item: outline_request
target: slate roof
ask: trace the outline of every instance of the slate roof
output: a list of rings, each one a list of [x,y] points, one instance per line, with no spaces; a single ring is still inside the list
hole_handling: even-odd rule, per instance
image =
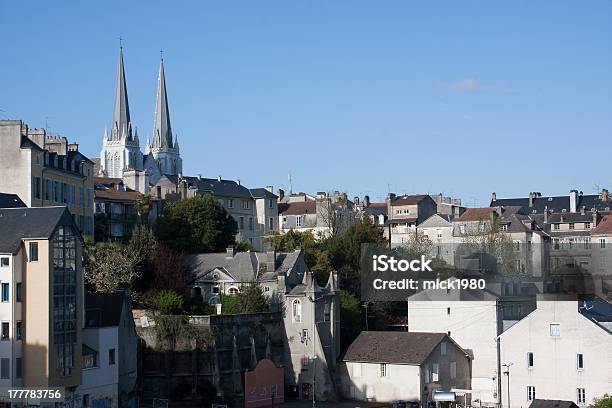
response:
[[[568,194],[565,196],[542,196],[534,198],[532,207],[529,207],[529,197],[519,198],[509,198],[492,200],[490,206],[494,207],[503,206],[518,206],[522,207],[522,212],[527,213],[543,213],[546,206],[550,212],[555,212],[570,211],[570,198]],[[603,201],[599,194],[579,194],[577,201],[577,210],[584,206],[588,210],[595,208],[600,211],[609,211],[612,207],[612,200]]]
[[[26,207],[25,203],[21,200],[17,194],[14,194],[0,193],[0,208],[21,208]]]
[[[359,335],[348,348],[344,356],[343,361],[416,365],[421,365],[428,357],[437,346],[443,340],[448,337],[445,333],[407,332],[383,331],[363,331]]]
[[[196,187],[201,192],[205,193],[207,192],[215,196],[237,197],[252,198],[251,192],[249,189],[233,180],[192,177],[184,177],[190,186]]]
[[[316,202],[312,201],[307,201],[303,202],[283,203],[278,203],[278,211],[279,215],[295,215],[312,214],[316,214]]]
[[[249,190],[254,198],[268,198],[275,199],[279,197],[265,188],[255,188]]]
[[[566,212],[556,213],[550,214],[548,218],[548,222],[552,224],[557,223],[563,223],[586,222],[592,222],[593,218],[593,214],[590,211],[583,214],[579,212],[573,213]]]
[[[534,399],[528,408],[576,408],[579,406],[572,401],[554,400]]]
[[[395,197],[391,202],[392,205],[415,205],[419,203],[428,197],[430,196],[426,195],[403,195],[401,196]]]
[[[46,239],[50,238],[58,224],[62,221],[73,225],[76,233],[78,234],[74,221],[67,208],[61,207],[10,208],[0,210],[0,253],[16,253],[23,239],[32,238]]]
[[[364,208],[364,212],[367,214],[376,216],[381,215],[388,215],[388,208],[386,203],[370,203],[370,205]]]
[[[21,135],[21,139],[20,146],[21,148],[34,149],[32,150],[44,151],[41,147],[26,136],[25,135]]]
[[[193,273],[196,280],[204,278],[210,272],[218,268],[225,271],[238,282],[250,282],[256,280],[258,269],[258,260],[255,252],[248,251],[246,252],[238,252],[233,257],[229,257],[227,253],[192,254],[185,257],[185,263],[188,269]]]
[[[495,212],[495,208],[491,207],[484,207],[480,208],[468,208],[455,220],[460,221],[486,221],[491,220],[491,214]]]
[[[124,302],[124,293],[91,293],[87,292],[85,295],[85,323],[86,327],[112,327],[120,325]]]

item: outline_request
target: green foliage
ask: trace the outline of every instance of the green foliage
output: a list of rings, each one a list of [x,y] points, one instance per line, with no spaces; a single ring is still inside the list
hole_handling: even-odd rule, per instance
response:
[[[198,253],[203,252],[217,252],[224,251],[227,247],[235,244],[235,236],[238,231],[237,223],[221,204],[211,196],[196,197],[170,204],[165,208],[162,216],[157,223],[157,237],[167,245],[180,252]]]
[[[141,255],[132,253],[126,246],[118,243],[98,243],[97,245],[89,244],[84,247],[84,261],[85,279],[95,292],[113,292],[122,286],[131,286],[135,280],[139,277],[141,272],[138,267],[142,261]]]
[[[287,233],[278,235],[278,234],[268,236],[267,240],[273,244],[274,248],[277,252],[291,252],[297,249],[303,249],[305,253],[305,261],[310,268],[316,264],[316,254],[318,245],[312,232],[309,231],[301,232],[290,229]]]
[[[183,299],[180,295],[173,291],[169,290],[165,290],[158,293],[156,301],[156,307],[159,312],[163,315],[173,315],[182,313],[183,307]]]
[[[223,293],[220,297],[220,301],[222,305],[222,314],[240,314],[265,312],[269,310],[269,300],[265,296],[259,285],[253,282],[242,287],[239,294],[233,295],[225,295]]]
[[[593,403],[586,408],[612,408],[612,395],[610,395],[606,393],[603,396],[595,398],[594,399]]]
[[[236,251],[239,252],[248,252],[246,251],[256,252],[257,250],[250,242],[246,241],[242,241],[235,246]]]
[[[363,324],[362,322],[360,302],[356,296],[346,291],[340,291],[339,299],[340,303],[340,320],[341,342],[341,349],[345,350],[358,335],[362,328]]]

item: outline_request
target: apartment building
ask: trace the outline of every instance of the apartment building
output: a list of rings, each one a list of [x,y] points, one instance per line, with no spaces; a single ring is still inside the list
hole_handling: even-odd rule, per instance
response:
[[[510,397],[510,407],[526,407],[535,399],[550,399],[574,401],[578,406],[586,406],[592,403],[594,398],[609,393],[612,382],[612,333],[596,320],[580,312],[579,306],[582,302],[542,297],[537,300],[537,309],[500,335],[501,365],[510,365],[503,370],[509,373],[509,381],[506,374],[502,383],[503,403],[507,405],[508,392]]]
[[[1,327],[0,350],[0,388],[20,387],[65,387],[69,395],[81,382],[81,334],[83,307],[83,285],[81,236],[72,216],[66,207],[0,208],[0,283],[1,291],[0,314]]]
[[[93,236],[93,162],[79,152],[77,144],[68,142],[65,137],[47,135],[44,129],[30,129],[20,120],[0,120],[0,150],[1,154],[0,165],[0,192],[16,194],[29,207],[41,207],[63,205],[67,206],[81,232],[88,236]]]
[[[521,212],[525,214],[543,214],[547,209],[549,213],[566,212],[577,212],[580,208],[584,207],[588,210],[595,209],[599,212],[608,212],[612,210],[612,197],[607,189],[602,189],[599,194],[586,194],[573,188],[568,195],[558,196],[544,196],[539,192],[530,192],[527,197],[507,198],[498,198],[496,192],[492,193],[490,207],[501,207],[516,206],[521,207]]]
[[[95,241],[111,241],[124,239],[129,237],[132,229],[136,224],[138,215],[137,204],[142,194],[127,187],[121,178],[108,178],[94,177],[95,228]]]
[[[387,226],[391,244],[403,244],[408,243],[410,239],[410,235],[416,233],[416,226],[437,212],[437,206],[435,201],[428,195],[407,195],[397,196],[390,192],[386,200],[388,217]]]

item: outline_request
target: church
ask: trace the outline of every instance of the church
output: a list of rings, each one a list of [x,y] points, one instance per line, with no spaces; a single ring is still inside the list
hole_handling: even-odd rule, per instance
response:
[[[120,46],[116,82],[116,87],[111,129],[104,132],[98,168],[98,177],[105,177],[122,179],[125,185],[131,189],[147,195],[151,186],[156,184],[162,176],[177,176],[182,174],[182,160],[180,156],[180,150],[177,138],[172,131],[169,112],[165,78],[163,57],[161,58],[158,79],[153,133],[151,138],[147,137],[144,154],[142,153],[137,128],[132,126],[128,97],[123,57],[123,50]]]

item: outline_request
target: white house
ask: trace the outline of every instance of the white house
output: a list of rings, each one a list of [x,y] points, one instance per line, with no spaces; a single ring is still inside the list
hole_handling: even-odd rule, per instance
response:
[[[399,400],[427,402],[432,400],[433,390],[470,389],[471,357],[445,333],[384,332],[380,331],[363,331],[346,351],[340,373],[343,398],[366,401],[389,402]]]
[[[454,263],[453,238],[453,232],[452,215],[446,214],[433,214],[423,222],[417,226],[417,231],[424,234],[434,245],[435,253],[430,255],[439,257],[452,266]]]
[[[106,408],[115,408],[128,406],[135,398],[137,374],[137,339],[132,314],[129,297],[121,293],[86,293],[86,306],[85,327],[83,331],[82,385],[77,388],[77,401],[81,402],[81,407]]]
[[[509,365],[510,407],[527,407],[533,399],[552,399],[573,401],[582,407],[591,404],[594,398],[610,392],[612,388],[612,332],[596,320],[580,312],[578,301],[551,300],[543,297],[537,301],[537,309],[503,333],[500,337],[501,363]],[[503,404],[507,404],[508,388],[506,377],[502,383]]]

